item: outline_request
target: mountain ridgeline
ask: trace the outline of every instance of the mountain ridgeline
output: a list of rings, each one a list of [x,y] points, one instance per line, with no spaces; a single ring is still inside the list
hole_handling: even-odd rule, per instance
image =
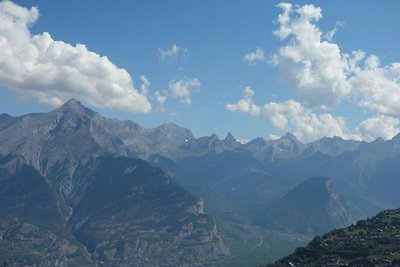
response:
[[[349,141],[338,137],[324,138],[309,144],[302,143],[289,133],[277,140],[254,139],[242,145],[230,133],[222,141],[217,135],[195,138],[190,130],[171,124],[164,124],[156,128],[146,129],[133,122],[105,118],[72,99],[50,113],[32,114],[15,117],[5,114],[0,115],[0,262],[7,265],[111,266],[175,266],[180,265],[253,266],[275,261],[311,239],[315,235],[320,235],[330,230],[348,225],[382,210],[400,205],[400,195],[396,192],[400,185],[397,174],[400,170],[397,163],[400,159],[399,136],[387,141],[379,139],[373,142]]]

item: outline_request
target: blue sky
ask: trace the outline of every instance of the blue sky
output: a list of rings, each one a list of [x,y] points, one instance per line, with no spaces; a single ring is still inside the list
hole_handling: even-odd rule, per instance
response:
[[[7,73],[0,77],[0,111],[15,115],[31,112],[47,112],[69,97],[73,97],[105,116],[136,121],[145,127],[153,127],[166,122],[172,122],[191,129],[197,137],[216,133],[222,138],[229,132],[239,139],[251,139],[260,135],[267,139],[292,131],[305,143],[322,137],[338,135],[345,138],[371,140],[379,136],[389,139],[399,131],[400,103],[400,70],[394,62],[400,62],[399,1],[293,1],[289,13],[290,24],[285,25],[277,20],[285,8],[277,6],[281,1],[50,1],[15,1],[2,6],[0,13],[16,16],[28,26],[9,24],[12,34],[0,28],[0,37],[5,38],[12,48],[13,42],[22,43],[12,36],[23,36],[28,44],[38,45],[33,37],[48,31],[52,41],[62,41],[65,45],[58,45],[59,50],[75,48],[77,43],[87,46],[77,54],[78,59],[52,62],[54,55],[29,54],[27,61],[16,48],[10,55],[0,51],[0,71]],[[25,69],[27,62],[44,59],[60,70],[55,76],[56,83],[43,82],[46,78],[46,68],[32,71],[32,76],[17,72],[24,68],[14,67],[13,55]],[[323,35],[316,46],[301,39],[307,35],[311,24]],[[284,46],[301,53],[300,63],[280,52]],[[245,54],[255,53],[258,47],[263,51],[264,60],[244,61]],[[354,57],[353,51],[363,51],[365,55],[354,69],[348,70]],[[321,60],[317,57],[324,47],[323,42],[327,43],[331,56]],[[66,78],[74,72],[65,70],[65,63],[82,75],[82,79]],[[95,59],[87,61],[88,51],[107,57],[108,61]],[[312,83],[308,81],[302,65],[311,63]],[[302,8],[306,4],[313,5],[309,12],[315,17],[308,20]],[[287,26],[292,31],[287,37],[273,32]],[[9,6],[25,9],[30,14],[24,17]],[[329,39],[326,34],[334,29],[336,24],[338,31]],[[79,82],[86,79],[86,75],[91,75],[87,80],[88,90]],[[163,103],[157,102],[156,93],[165,98]],[[333,77],[325,73],[328,68],[332,68]],[[85,64],[102,66],[90,68],[88,72]],[[37,7],[38,17],[32,10],[33,5]],[[119,89],[107,89],[116,83]],[[110,72],[104,76],[103,66]],[[302,25],[301,15],[307,22]],[[335,55],[340,57],[340,67]],[[351,58],[345,61],[345,53]],[[314,19],[321,13],[323,18]],[[114,93],[106,90],[121,90]],[[380,65],[374,63],[378,57]],[[129,80],[129,75],[133,80],[133,86]],[[151,83],[145,87],[145,80]]]

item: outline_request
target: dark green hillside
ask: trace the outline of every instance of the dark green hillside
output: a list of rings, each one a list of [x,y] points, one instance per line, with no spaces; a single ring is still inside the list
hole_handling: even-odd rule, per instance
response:
[[[332,231],[321,237],[316,237],[305,247],[298,248],[293,254],[282,259],[273,264],[267,265],[268,267],[299,266],[400,266],[400,209],[383,211],[371,219],[359,221],[356,225],[341,229]]]

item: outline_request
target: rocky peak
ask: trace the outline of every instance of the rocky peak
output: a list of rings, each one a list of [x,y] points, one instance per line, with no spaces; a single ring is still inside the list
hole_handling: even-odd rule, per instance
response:
[[[293,134],[289,133],[286,134],[279,139],[271,141],[272,146],[268,149],[268,154],[270,155],[271,159],[271,160],[286,158],[284,159],[290,158],[294,156],[300,155],[304,150],[306,146],[297,139]]]
[[[293,133],[287,132],[285,135],[280,138],[281,139],[289,140],[295,142],[295,143],[299,142],[295,135],[291,134]]]
[[[266,145],[267,141],[263,138],[262,137],[258,137],[254,139],[247,143],[246,145],[261,146]]]
[[[176,140],[182,141],[191,139],[194,137],[192,133],[189,129],[183,128],[173,123],[165,123],[160,126],[153,129],[148,130],[149,132],[154,131],[154,133],[157,133],[161,135],[167,135],[172,138],[173,137],[178,139]]]
[[[82,105],[81,102],[78,101],[72,98],[66,102],[55,111],[61,112],[60,111],[64,114],[87,115],[92,116],[96,113],[90,109]]]
[[[80,103],[82,102],[78,101],[73,98],[71,98],[71,99],[65,102],[61,107],[64,109],[72,109],[77,110],[84,109],[84,106]]]
[[[219,141],[220,140],[217,134],[213,133],[210,137],[210,140],[217,141]]]
[[[224,145],[228,146],[233,148],[239,146],[239,144],[235,137],[229,132],[223,141]]]
[[[336,140],[344,140],[342,137],[338,136],[334,136],[333,139]]]
[[[232,141],[236,142],[236,138],[229,132],[225,138],[224,141],[227,142],[232,142]]]

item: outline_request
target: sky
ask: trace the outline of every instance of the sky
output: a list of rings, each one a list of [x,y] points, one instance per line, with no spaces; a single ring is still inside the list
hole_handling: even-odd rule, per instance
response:
[[[23,0],[19,1],[0,1],[0,112],[15,116],[35,112],[48,112],[73,97],[105,117],[134,121],[148,128],[171,122],[190,129],[196,137],[218,134],[222,139],[229,131],[238,139],[244,141],[260,136],[271,140],[292,131],[302,142],[308,143],[325,136],[371,141],[379,137],[390,139],[400,131],[400,66],[399,1],[302,1],[290,2],[255,0],[250,1],[176,0],[167,1],[143,0],[128,1]]]

